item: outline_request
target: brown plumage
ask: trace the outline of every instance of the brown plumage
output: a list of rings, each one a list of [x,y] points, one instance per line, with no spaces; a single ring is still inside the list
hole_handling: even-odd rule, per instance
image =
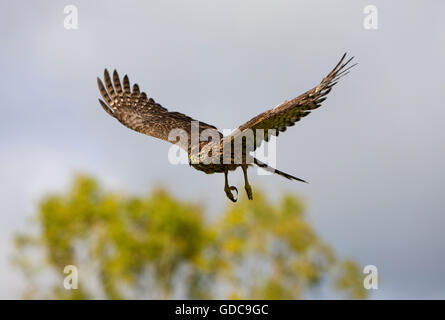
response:
[[[121,84],[117,71],[113,71],[113,80],[106,69],[104,73],[105,86],[101,80],[97,79],[100,92],[104,100],[98,99],[105,111],[130,129],[164,140],[174,143],[188,152],[190,164],[196,169],[209,173],[221,172],[225,174],[225,191],[228,198],[235,202],[237,200],[231,190],[238,192],[236,187],[228,185],[228,171],[232,171],[241,166],[244,172],[245,186],[248,197],[252,200],[252,191],[247,178],[247,167],[254,164],[269,171],[290,179],[305,181],[271,167],[254,158],[250,162],[247,153],[253,151],[261,144],[263,140],[268,141],[271,135],[277,135],[285,130],[307,115],[313,110],[319,107],[338,80],[349,72],[354,65],[348,66],[352,58],[345,62],[346,53],[330,73],[314,88],[293,99],[260,114],[241,126],[229,136],[224,137],[214,126],[200,122],[198,130],[200,134],[207,129],[214,130],[220,141],[201,142],[196,146],[191,145],[192,121],[197,121],[179,112],[170,112],[152,99],[147,97],[145,93],[140,91],[138,85],[134,83],[132,91],[127,75],[125,75]],[[181,129],[188,137],[186,144],[182,140],[169,141],[169,133],[174,129]],[[255,131],[259,129],[264,130],[264,136],[253,135],[254,139],[242,139],[249,129]],[[234,154],[236,141],[241,141],[241,157]],[[229,154],[224,154],[223,149],[231,147]],[[210,162],[211,155],[219,161]]]

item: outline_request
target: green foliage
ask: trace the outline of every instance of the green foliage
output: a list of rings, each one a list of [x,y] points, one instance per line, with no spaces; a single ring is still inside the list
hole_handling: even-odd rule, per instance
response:
[[[137,298],[234,298],[257,299],[288,299],[305,298],[313,289],[329,286],[350,298],[366,298],[362,283],[362,276],[356,263],[350,260],[338,261],[332,249],[321,241],[305,218],[303,203],[295,196],[285,195],[278,204],[273,204],[257,191],[255,201],[241,200],[237,205],[230,205],[215,223],[206,222],[202,206],[177,200],[163,190],[154,190],[148,197],[130,197],[105,191],[90,177],[81,175],[76,178],[71,189],[67,194],[53,195],[42,200],[37,213],[38,232],[17,235],[15,261],[27,277],[29,286],[24,296],[28,298],[51,298],[74,299],[101,298],[114,299]],[[64,268],[67,264],[78,266],[79,278],[79,289],[67,290],[63,288]]]

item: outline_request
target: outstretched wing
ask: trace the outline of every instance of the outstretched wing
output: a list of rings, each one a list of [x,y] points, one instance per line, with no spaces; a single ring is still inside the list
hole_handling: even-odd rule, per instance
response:
[[[146,92],[140,92],[138,84],[134,84],[132,91],[127,74],[124,76],[122,85],[116,70],[113,73],[113,82],[107,70],[105,68],[104,75],[105,87],[100,78],[97,79],[98,86],[104,101],[99,98],[99,102],[106,112],[118,120],[127,127],[141,133],[174,143],[178,143],[179,146],[190,153],[191,133],[191,127],[192,121],[197,121],[188,116],[178,112],[170,112],[152,99],[147,97]],[[169,133],[175,129],[182,129],[187,134],[188,140],[187,144],[181,144],[179,139],[172,141],[169,140]],[[213,126],[199,121],[199,133],[206,129],[217,129]]]
[[[281,132],[284,132],[288,127],[292,126],[298,121],[309,114],[313,110],[321,106],[321,103],[325,100],[327,95],[342,76],[346,75],[355,64],[348,66],[353,57],[345,62],[346,52],[339,62],[331,72],[323,79],[319,85],[301,95],[274,108],[264,112],[242,125],[231,135],[224,138],[223,144],[232,142],[235,137],[244,134],[245,131],[251,129],[254,135],[253,150],[260,145],[263,140],[268,141],[271,135],[277,135]],[[256,136],[256,129],[264,129],[264,137],[261,139]]]

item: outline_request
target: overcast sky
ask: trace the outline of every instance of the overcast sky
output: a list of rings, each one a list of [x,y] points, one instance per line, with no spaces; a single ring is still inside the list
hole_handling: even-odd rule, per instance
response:
[[[13,233],[26,229],[38,199],[50,191],[59,191],[68,186],[74,173],[80,171],[93,174],[107,187],[138,193],[148,192],[155,183],[162,183],[179,197],[205,202],[213,213],[228,203],[223,190],[223,175],[207,175],[184,166],[172,166],[167,160],[169,144],[131,131],[107,115],[97,102],[98,92],[96,81],[105,67],[119,70],[165,107],[182,112],[223,129],[236,127],[264,110],[296,96],[317,84],[335,64],[345,51],[355,56],[359,65],[336,86],[322,106],[277,139],[277,168],[311,181],[308,185],[286,180],[278,176],[249,176],[254,189],[262,188],[274,199],[285,191],[301,195],[308,204],[308,216],[321,236],[335,247],[339,256],[355,258],[362,265],[377,265],[381,279],[380,288],[373,293],[372,298],[445,298],[444,195],[445,161],[445,82],[444,1],[237,1],[233,0],[215,1],[4,1],[0,2],[0,195],[0,298],[17,298],[25,284],[10,263]],[[378,30],[368,30],[363,27],[364,7],[370,3],[378,7]],[[79,15],[79,30],[64,29],[64,5],[75,4]],[[230,176],[231,183],[242,187],[242,170]]]

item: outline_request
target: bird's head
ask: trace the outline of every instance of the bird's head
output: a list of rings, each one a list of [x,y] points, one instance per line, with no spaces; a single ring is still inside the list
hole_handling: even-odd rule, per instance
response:
[[[190,154],[189,157],[189,165],[191,166],[193,164],[198,164],[200,160],[200,156],[195,154]]]

